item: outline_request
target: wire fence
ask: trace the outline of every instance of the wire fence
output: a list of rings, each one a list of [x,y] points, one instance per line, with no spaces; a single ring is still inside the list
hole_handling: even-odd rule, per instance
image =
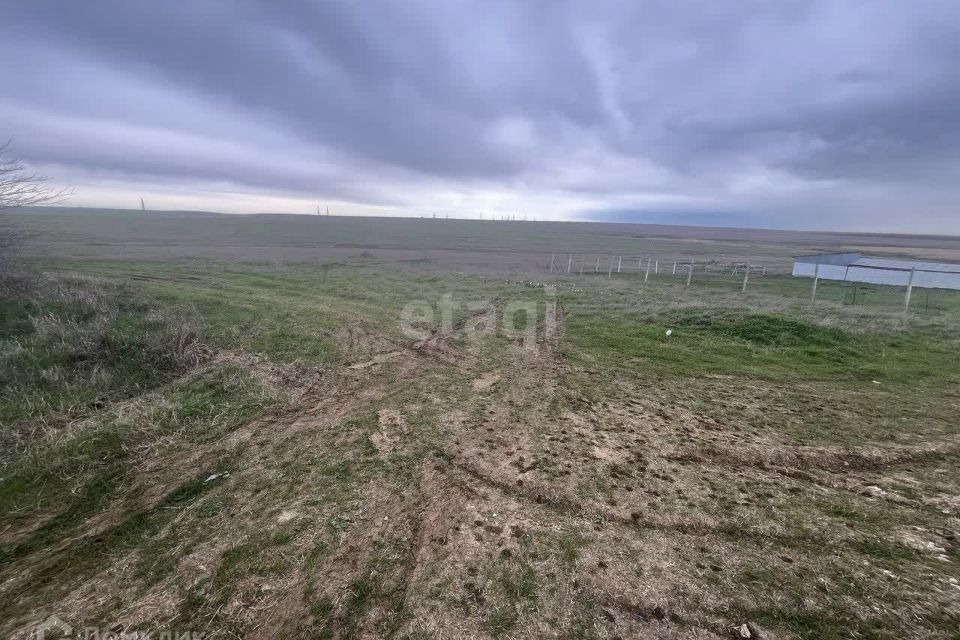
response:
[[[951,296],[955,291],[932,289],[925,289],[911,308],[912,286],[818,279],[817,277],[793,277],[793,263],[766,258],[755,261],[711,259],[700,256],[692,258],[683,256],[553,253],[546,267],[548,272],[559,277],[616,279],[626,279],[632,282],[720,288],[727,290],[752,291],[759,286],[766,292],[785,294],[795,297],[809,297],[810,303],[815,304],[818,300],[835,302],[850,305],[894,306],[898,304],[908,310],[917,308],[942,310],[956,306],[960,296]],[[775,276],[775,281],[763,286],[767,278]]]
[[[585,276],[605,276],[609,278],[627,276],[641,276],[648,282],[651,278],[676,277],[692,279],[688,277],[694,275],[699,278],[746,278],[766,276],[768,272],[784,274],[789,273],[789,268],[773,268],[767,264],[759,264],[748,261],[726,261],[698,258],[671,258],[637,255],[630,256],[626,255],[568,254],[560,256],[552,253],[548,271],[560,275]]]

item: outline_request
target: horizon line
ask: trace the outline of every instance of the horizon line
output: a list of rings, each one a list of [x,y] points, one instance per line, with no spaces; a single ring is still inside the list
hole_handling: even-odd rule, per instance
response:
[[[862,235],[880,237],[949,238],[960,238],[960,233],[914,233],[903,231],[879,231],[803,229],[780,227],[715,225],[707,224],[692,224],[591,219],[519,219],[505,220],[495,217],[435,217],[431,214],[416,215],[402,214],[393,215],[347,214],[327,214],[261,211],[248,213],[197,209],[148,209],[82,205],[56,204],[24,206],[18,209],[74,209],[125,212],[137,214],[163,213],[176,214],[202,214],[218,216],[293,216],[311,218],[336,218],[408,220],[432,220],[448,222],[498,222],[524,224],[539,224],[543,223],[556,224],[590,224],[677,228],[682,229],[706,229],[736,231],[759,231],[793,233],[809,233],[835,235]],[[16,212],[18,208],[0,212],[0,214]],[[656,215],[669,215],[669,212],[661,212]],[[684,215],[680,212],[676,215]]]

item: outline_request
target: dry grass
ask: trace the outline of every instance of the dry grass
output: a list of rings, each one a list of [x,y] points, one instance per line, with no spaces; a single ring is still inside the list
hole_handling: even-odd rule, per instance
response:
[[[818,318],[785,295],[773,293],[744,300],[723,292],[694,301],[686,291],[651,287],[641,294],[616,281],[587,293],[561,289],[560,332],[526,344],[500,335],[469,341],[459,334],[471,317],[459,317],[454,329],[414,342],[386,328],[407,296],[434,299],[453,286],[504,303],[543,295],[539,288],[477,280],[326,272],[314,283],[308,271],[251,272],[177,274],[181,296],[218,283],[236,305],[293,310],[314,306],[337,319],[333,326],[298,319],[285,340],[333,340],[336,354],[319,367],[270,356],[289,353],[286,342],[270,353],[221,348],[182,377],[79,417],[77,435],[107,423],[123,438],[122,477],[97,499],[6,512],[3,534],[3,632],[27,638],[34,620],[55,613],[72,622],[135,630],[199,630],[213,637],[729,638],[746,628],[753,638],[952,638],[960,625],[960,484],[954,365],[935,340],[953,330],[951,321],[927,316],[929,326],[880,315],[865,327],[862,310],[827,304],[830,318]],[[920,365],[936,368],[925,393],[897,402]],[[664,343],[663,322],[678,327],[671,343]]]

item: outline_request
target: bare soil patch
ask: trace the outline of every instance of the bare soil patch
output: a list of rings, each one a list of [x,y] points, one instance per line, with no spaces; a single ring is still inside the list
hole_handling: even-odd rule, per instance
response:
[[[166,628],[189,621],[213,637],[497,637],[696,638],[803,637],[770,617],[769,611],[802,603],[807,615],[828,625],[841,601],[847,615],[881,626],[912,615],[911,637],[950,638],[947,620],[960,619],[960,587],[952,581],[958,556],[956,485],[940,467],[957,455],[957,442],[861,448],[794,445],[791,440],[670,404],[627,384],[599,399],[579,395],[567,382],[577,372],[562,354],[562,333],[509,344],[509,358],[490,371],[476,346],[442,330],[408,347],[363,331],[344,332],[346,363],[338,370],[308,375],[240,353],[215,355],[212,362],[240,364],[288,399],[220,440],[186,451],[148,452],[138,461],[129,491],[87,521],[82,541],[110,533],[133,511],[156,511],[187,477],[229,459],[229,474],[214,477],[196,502],[183,505],[145,547],[107,556],[91,580],[71,586],[35,611],[39,618],[62,611],[77,620],[99,620],[108,626]],[[9,594],[38,572],[53,570],[65,546],[15,561],[19,575],[0,584],[0,595]],[[15,637],[28,637],[33,618],[7,621]],[[869,598],[850,595],[850,584],[865,585]],[[403,394],[422,383],[415,405]]]

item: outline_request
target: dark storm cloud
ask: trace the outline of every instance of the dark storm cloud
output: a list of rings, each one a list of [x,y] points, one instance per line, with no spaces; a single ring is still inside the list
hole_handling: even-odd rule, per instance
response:
[[[960,55],[960,4],[950,1],[895,2],[891,0],[597,3],[537,1],[354,2],[318,1],[155,2],[97,0],[90,2],[25,1],[5,4],[0,45],[0,123],[27,160],[77,178],[164,184],[223,183],[256,191],[337,197],[357,202],[402,204],[439,194],[460,193],[449,201],[479,208],[500,201],[562,215],[676,203],[677,211],[744,210],[793,217],[805,206],[827,207],[862,227],[868,214],[893,218],[895,209],[919,194],[930,227],[958,230],[953,210],[960,153],[960,81],[954,67]]]
[[[592,100],[581,93],[590,76],[561,44],[541,41],[547,48],[545,58],[491,68],[490,93],[463,76],[457,67],[456,34],[446,34],[442,16],[416,15],[400,4],[318,2],[314,3],[148,3],[119,1],[93,3],[53,3],[32,7],[13,15],[14,29],[29,38],[43,38],[48,46],[97,59],[121,72],[152,75],[172,87],[203,93],[275,122],[276,126],[347,152],[432,173],[464,175],[503,175],[519,170],[518,159],[491,147],[485,126],[501,113],[543,105],[576,121],[591,117]],[[554,64],[566,64],[565,81],[576,80],[576,91],[568,91],[551,76]],[[470,55],[495,60],[498,52],[485,53],[480,41]],[[522,23],[537,18],[535,12],[510,17]],[[469,16],[454,16],[463,28],[469,28]],[[501,103],[496,93],[505,93],[510,102]]]

